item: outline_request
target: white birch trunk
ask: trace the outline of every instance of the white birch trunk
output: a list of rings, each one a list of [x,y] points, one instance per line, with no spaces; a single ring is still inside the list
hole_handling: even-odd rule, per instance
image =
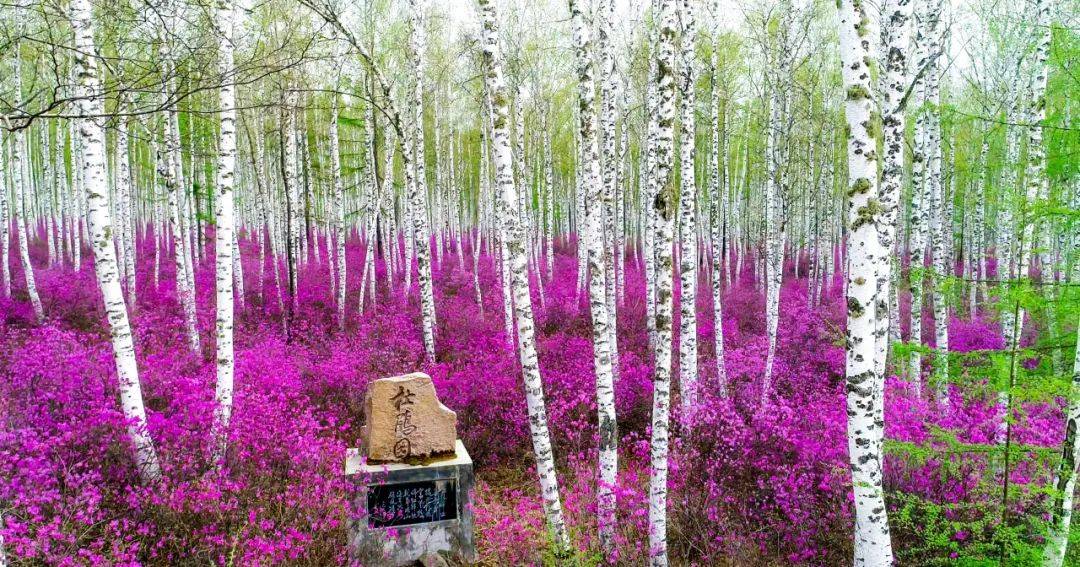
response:
[[[785,221],[782,203],[787,194],[785,176],[787,164],[783,163],[786,155],[783,146],[787,137],[781,138],[781,134],[785,129],[785,108],[789,86],[789,49],[788,40],[791,6],[790,0],[784,0],[780,7],[780,22],[778,26],[775,53],[775,72],[771,74],[769,117],[766,144],[765,231],[765,253],[762,259],[766,298],[766,323],[768,339],[768,346],[761,397],[763,405],[770,391],[776,352],[779,317],[779,300],[783,274],[785,234]]]
[[[578,80],[578,107],[579,129],[583,155],[582,184],[587,190],[587,200],[593,205],[588,208],[585,222],[584,243],[588,248],[589,281],[588,286],[590,310],[592,320],[593,358],[596,381],[599,438],[598,525],[601,547],[606,554],[615,552],[615,497],[614,490],[617,468],[617,423],[615,410],[614,383],[611,355],[610,311],[605,281],[607,273],[603,228],[605,209],[603,204],[605,188],[602,180],[596,127],[594,71],[592,41],[581,5],[577,0],[570,0],[569,4],[573,23]]]
[[[933,304],[935,331],[935,351],[933,375],[938,401],[944,403],[948,396],[949,361],[948,354],[948,307],[943,289],[947,278],[951,275],[950,258],[946,248],[946,240],[951,224],[944,214],[945,208],[944,188],[941,177],[942,155],[940,144],[940,124],[937,124],[931,136],[931,157],[928,172],[930,179],[931,202],[930,209],[935,218],[931,228],[931,246],[933,267],[931,271],[931,286],[933,290]],[[936,101],[932,107],[937,113]]]
[[[157,168],[165,183],[168,194],[169,220],[171,228],[175,263],[175,284],[177,299],[183,311],[187,337],[190,348],[197,353],[201,350],[199,333],[197,327],[193,272],[192,253],[185,222],[186,212],[183,200],[184,182],[177,110],[170,91],[174,84],[175,62],[172,57],[170,32],[177,24],[176,6],[169,0],[165,0],[158,8],[161,13],[162,21],[157,31],[159,44],[158,56],[162,63],[161,105],[167,108],[164,127],[162,155],[157,156]]]
[[[345,325],[345,300],[347,279],[345,252],[345,240],[347,236],[345,232],[344,197],[344,191],[341,175],[338,126],[339,104],[337,95],[332,95],[331,112],[329,127],[330,163],[333,191],[333,227],[335,242],[334,260],[335,264],[332,269],[336,274],[337,285],[335,294],[337,313],[337,321],[339,330],[343,330]],[[368,257],[372,251],[368,246]],[[361,299],[361,309],[363,304]],[[364,150],[368,149],[365,145]]]
[[[1075,498],[1075,485],[1080,463],[1080,437],[1077,430],[1080,423],[1080,341],[1077,341],[1074,355],[1073,374],[1066,413],[1065,436],[1062,447],[1062,458],[1058,465],[1053,485],[1057,491],[1052,510],[1047,545],[1044,551],[1044,567],[1059,567],[1063,565],[1069,537]],[[1073,233],[1071,243],[1074,260],[1071,269],[1067,266],[1066,273],[1072,283],[1080,282],[1080,257],[1075,256],[1080,250],[1080,234]],[[1080,185],[1073,181],[1072,207],[1076,208],[1080,203]],[[1049,2],[1043,2],[1038,8],[1045,10]],[[1050,33],[1047,26],[1046,33]]]
[[[513,181],[512,153],[509,138],[508,93],[503,77],[495,8],[491,0],[479,0],[483,30],[484,79],[491,99],[493,130],[493,145],[497,184],[503,205],[508,213],[505,221],[509,228],[505,237],[510,253],[510,265],[506,268],[512,271],[515,317],[519,341],[519,351],[525,386],[531,433],[547,523],[560,554],[569,548],[569,541],[562,513],[552,447],[548,427],[543,390],[536,350],[534,321],[531,303],[527,270],[528,260],[519,218],[517,214],[517,196]]]
[[[71,120],[70,125],[72,144],[72,149],[74,181],[72,188],[73,192],[73,206],[75,210],[74,221],[72,228],[73,236],[73,262],[76,273],[82,270],[82,251],[85,210],[84,203],[85,190],[82,169],[77,164],[81,163],[81,145],[75,123]]]
[[[598,141],[601,152],[601,169],[600,180],[603,185],[602,199],[590,203],[600,203],[602,212],[604,249],[603,260],[605,292],[608,316],[607,333],[613,375],[618,376],[619,366],[617,331],[617,266],[623,259],[617,254],[615,221],[617,214],[615,206],[615,194],[619,192],[617,171],[619,166],[616,143],[616,111],[618,92],[618,73],[612,38],[615,0],[601,0],[596,16],[599,20],[598,47],[601,64],[601,124]],[[609,540],[612,535],[601,532],[601,538],[606,550],[614,551],[613,544],[603,540]]]
[[[134,199],[129,153],[129,147],[127,119],[122,117],[118,120],[116,141],[117,145],[117,173],[116,186],[119,229],[120,258],[129,307],[134,310],[136,306],[136,285],[134,231],[132,226],[131,209],[131,204]],[[126,110],[126,106],[121,109]]]
[[[925,254],[928,241],[929,210],[931,197],[929,190],[927,154],[930,150],[928,134],[932,126],[932,117],[923,107],[926,101],[928,92],[928,76],[934,72],[932,68],[937,54],[930,49],[934,26],[928,3],[934,0],[912,0],[918,2],[915,11],[915,69],[918,74],[914,78],[911,107],[917,109],[912,159],[911,210],[909,234],[911,305],[909,342],[916,346],[922,346],[922,319],[925,273]],[[917,396],[921,397],[922,354],[916,351],[911,354],[909,374]]]
[[[367,183],[366,222],[366,231],[363,225],[358,224],[359,234],[363,236],[365,246],[364,267],[361,273],[359,299],[359,311],[363,312],[366,294],[369,288],[374,306],[377,292],[375,273],[375,263],[376,243],[381,210],[380,205],[383,199],[381,188],[375,172],[377,160],[375,141],[375,125],[374,109],[372,105],[368,105],[367,116],[364,127],[364,139],[362,155],[367,155],[369,160],[364,160],[365,179]],[[349,232],[344,222],[345,210],[345,197],[342,189],[338,216],[342,226],[340,239],[337,244],[341,260],[339,282],[344,286],[347,282],[345,259],[345,243]],[[384,170],[384,179],[391,166],[389,162]],[[337,157],[338,174],[340,177],[340,157]],[[338,102],[335,96],[335,115]],[[388,148],[386,154],[392,155]],[[345,296],[341,296],[342,304]]]
[[[233,402],[234,364],[233,334],[234,326],[234,266],[235,226],[233,197],[236,165],[236,96],[234,84],[230,82],[233,74],[234,28],[235,13],[232,0],[216,0],[214,7],[214,22],[218,38],[218,65],[223,81],[218,93],[220,106],[219,125],[220,131],[215,200],[216,324],[216,363],[217,379],[215,396],[216,408],[215,436],[213,454],[216,465],[221,466],[224,461]]]
[[[943,296],[941,283],[948,273],[943,231],[947,230],[942,215],[944,200],[942,180],[942,166],[939,71],[939,63],[942,50],[942,0],[929,0],[921,26],[925,27],[928,39],[924,74],[925,86],[920,120],[924,127],[924,202],[926,209],[924,213],[929,215],[929,235],[932,263],[929,282],[932,293],[935,329],[935,355],[933,363],[932,382],[939,401],[943,402],[947,393],[948,363],[947,307]]]
[[[1043,562],[1044,567],[1059,567],[1063,565],[1068,542],[1074,505],[1076,479],[1080,462],[1080,437],[1077,430],[1080,423],[1080,341],[1078,341],[1075,351],[1072,380],[1066,417],[1065,437],[1062,446],[1062,455],[1056,471],[1053,486],[1056,492],[1051,510],[1051,518]]]
[[[128,434],[135,449],[135,459],[144,482],[156,482],[162,477],[157,455],[147,429],[146,415],[136,361],[131,329],[121,286],[116,254],[111,238],[113,228],[109,209],[105,162],[105,138],[103,126],[94,118],[78,120],[78,132],[81,143],[81,159],[87,196],[89,227],[92,237],[95,271],[104,302],[117,370],[122,409],[128,421]],[[71,0],[70,19],[75,38],[74,60],[77,71],[79,96],[75,102],[77,114],[87,116],[101,116],[104,112],[104,102],[101,96],[101,84],[96,64],[91,4],[89,0]]]
[[[284,147],[282,176],[285,185],[286,205],[286,237],[285,248],[291,309],[294,313],[298,308],[298,268],[301,249],[301,221],[300,217],[301,197],[297,169],[297,132],[296,117],[297,93],[293,88],[288,88],[285,95],[281,129]]]
[[[9,199],[10,189],[7,182],[8,177],[6,171],[7,164],[10,163],[9,154],[6,150],[10,150],[10,146],[14,143],[12,136],[5,136],[6,144],[0,146],[0,263],[0,286],[4,297],[11,298],[10,244],[10,230],[11,220]]]
[[[393,261],[396,257],[397,245],[397,240],[389,238],[392,233],[390,227],[393,222],[390,206],[393,199],[393,179],[394,175],[393,162],[394,147],[393,142],[393,130],[388,124],[384,130],[384,170],[380,209],[381,224],[384,228],[383,249],[383,254],[386,265],[386,285],[388,290],[393,290]]]
[[[415,138],[412,145],[415,152],[415,178],[411,198],[412,226],[418,271],[423,327],[422,331],[426,355],[428,362],[434,362],[436,350],[435,340],[436,318],[433,290],[430,241],[428,224],[426,168],[425,148],[423,84],[425,68],[425,50],[422,0],[410,0],[412,28],[410,40],[415,73],[413,100],[415,115]]]
[[[697,67],[695,49],[696,30],[692,0],[680,0],[681,50],[679,89],[681,97],[681,116],[679,149],[680,161],[680,195],[679,200],[680,230],[680,322],[679,383],[681,395],[681,407],[684,413],[689,412],[696,403],[698,395],[697,389],[698,361],[696,304],[698,253],[698,238],[695,211],[696,202],[695,157],[696,148],[695,139],[696,131],[695,116]]]
[[[656,320],[656,247],[655,242],[656,212],[652,204],[658,191],[655,166],[655,142],[657,123],[653,118],[658,105],[657,85],[650,79],[646,88],[645,114],[647,137],[645,152],[645,198],[643,250],[645,275],[646,324],[649,350],[654,356],[657,343]],[[656,58],[652,58],[650,65],[650,78],[656,75]]]
[[[241,259],[239,244],[240,239],[239,235],[241,226],[234,227],[232,242],[233,255],[232,253],[233,269],[234,293],[238,306],[243,309],[245,305],[245,296],[244,275]]]
[[[1031,97],[1026,113],[1027,122],[1031,124],[1028,130],[1028,158],[1025,167],[1025,179],[1026,191],[1020,204],[1020,217],[1023,228],[1021,236],[1016,246],[1018,253],[1011,275],[1018,278],[1023,274],[1030,280],[1034,279],[1032,256],[1036,242],[1035,229],[1037,218],[1032,212],[1032,207],[1044,192],[1043,186],[1048,183],[1046,176],[1046,150],[1043,146],[1042,131],[1045,118],[1045,94],[1047,83],[1047,62],[1051,40],[1049,6],[1047,0],[1039,0],[1027,6],[1034,11],[1034,28],[1039,35],[1035,39],[1036,48],[1031,66],[1033,75],[1031,83]],[[1002,317],[1008,349],[1012,352],[1013,374],[1019,362],[1018,350],[1024,327],[1025,311],[1016,300],[1012,309],[1007,308]],[[999,442],[1007,442],[1011,426],[1010,413],[1010,392],[1003,391],[999,393],[999,406],[1003,411],[1002,423],[999,429]]]
[[[15,131],[11,146],[11,171],[14,190],[12,211],[18,243],[18,251],[27,291],[36,320],[40,325],[44,320],[43,307],[37,291],[35,277],[29,254],[29,237],[27,213],[25,204],[27,189],[30,183],[29,174],[30,168],[23,165],[23,155],[26,151],[26,161],[30,161],[24,128]],[[17,56],[14,65],[14,80],[16,92],[21,94],[21,58]],[[18,55],[20,46],[16,44],[15,50]]]
[[[667,488],[668,466],[673,296],[673,263],[672,254],[675,208],[673,123],[675,115],[674,105],[676,48],[679,32],[677,25],[677,0],[659,0],[659,34],[656,57],[657,106],[651,115],[657,124],[650,145],[655,146],[655,173],[658,192],[653,201],[656,217],[655,245],[657,249],[655,327],[657,333],[650,460],[652,471],[649,488],[649,548],[650,564],[654,567],[668,566],[667,541]]]
[[[183,215],[181,211],[181,182],[178,178],[176,142],[174,124],[176,120],[176,111],[170,108],[165,133],[164,156],[159,156],[158,161],[159,172],[164,179],[168,193],[168,205],[174,253],[176,294],[184,315],[185,327],[190,349],[197,352],[201,349],[198,330],[196,326],[194,296],[188,286],[190,263],[188,240],[182,223]],[[163,99],[167,99],[167,94],[163,94]]]
[[[711,218],[712,290],[714,329],[714,346],[717,374],[717,385],[721,396],[727,397],[728,393],[724,346],[722,300],[722,290],[726,271],[723,262],[725,248],[723,238],[723,216],[725,212],[724,201],[728,191],[727,174],[727,136],[725,115],[725,129],[721,131],[719,105],[719,85],[717,80],[718,66],[718,45],[714,44],[712,63],[712,99],[710,105],[710,110],[712,121],[712,131],[711,190]]]
[[[848,184],[848,238],[846,364],[848,430],[847,434],[856,512],[854,566],[892,566],[893,558],[882,482],[884,425],[882,421],[884,398],[884,375],[878,372],[876,340],[882,329],[876,322],[886,269],[889,251],[881,246],[878,223],[882,221],[882,210],[878,193],[878,168],[873,130],[873,106],[869,62],[872,52],[873,34],[869,33],[867,8],[861,0],[840,0],[840,47],[843,81],[846,93],[845,112],[849,132],[847,138]]]
[[[56,263],[57,251],[53,222],[54,218],[53,211],[54,211],[52,193],[55,185],[52,173],[51,161],[52,157],[50,128],[47,122],[42,122],[40,130],[41,148],[42,178],[38,198],[44,198],[44,224],[45,228],[48,254],[47,266],[51,267]]]
[[[185,180],[194,180],[194,171],[185,179],[184,170],[178,111],[175,104],[168,111],[169,156],[173,163],[175,193],[177,200],[179,222],[178,226],[183,252],[179,257],[183,264],[183,275],[182,290],[178,295],[182,303],[190,343],[195,351],[201,350],[197,325],[194,280],[194,272],[196,265],[201,264],[201,252],[193,243],[193,239],[201,243],[201,238],[192,228],[191,212],[193,199],[188,197]],[[188,153],[193,156],[194,152],[193,147]],[[192,146],[194,137],[188,138]]]
[[[899,203],[903,188],[906,112],[902,104],[909,85],[907,55],[910,39],[910,24],[913,0],[886,0],[881,26],[885,53],[881,78],[882,88],[882,120],[884,157],[881,176],[880,201],[882,207],[881,244],[886,250],[894,251]],[[893,291],[895,276],[900,267],[896,255],[891,255],[886,267],[884,298],[886,298],[888,313],[878,313],[877,318],[878,325],[887,325],[893,333],[899,334],[898,320],[892,321],[897,308]],[[876,360],[879,364],[878,373],[884,373],[888,353],[889,331],[878,336]]]
[[[551,278],[554,274],[554,260],[555,256],[554,239],[555,230],[554,223],[554,198],[553,165],[550,130],[545,127],[544,144],[545,166],[545,188],[546,198],[543,204],[544,209],[545,245],[547,250],[546,261],[547,276]]]

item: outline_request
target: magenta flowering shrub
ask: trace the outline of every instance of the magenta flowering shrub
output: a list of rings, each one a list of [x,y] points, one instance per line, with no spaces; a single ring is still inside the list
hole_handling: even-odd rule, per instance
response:
[[[778,340],[778,362],[772,391],[762,407],[760,386],[768,340],[736,327],[726,352],[730,397],[722,398],[711,388],[699,408],[678,418],[683,437],[677,452],[679,465],[675,478],[678,517],[690,550],[687,559],[701,565],[714,564],[726,558],[752,563],[771,555],[791,563],[823,563],[844,553],[849,525],[849,482],[845,468],[846,446],[842,376],[844,360],[842,348],[836,345],[836,329],[821,318],[836,312],[827,305],[816,311],[807,307],[804,289],[790,283],[781,290],[783,322]],[[755,292],[743,285],[730,291],[725,306],[737,307]]]
[[[424,362],[416,293],[404,294],[400,273],[388,290],[386,264],[376,261],[377,291],[361,313],[358,303],[365,244],[354,237],[348,244],[347,324],[338,332],[325,246],[299,272],[298,310],[279,289],[272,264],[258,265],[258,243],[241,241],[246,293],[236,321],[236,394],[226,467],[215,471],[208,452],[214,401],[212,246],[208,246],[195,275],[202,351],[189,351],[175,294],[172,258],[165,249],[155,272],[152,235],[143,235],[138,266],[138,302],[131,311],[149,427],[165,470],[161,485],[143,487],[134,468],[118,398],[115,370],[89,254],[80,272],[62,266],[35,269],[48,320],[38,327],[20,285],[0,306],[0,505],[5,548],[16,564],[109,565],[199,563],[203,564],[344,564],[348,490],[341,475],[346,447],[355,446],[364,417],[361,403],[368,380],[422,369],[432,376],[442,401],[457,412],[459,434],[479,468],[476,513],[481,558],[490,565],[530,565],[550,560],[513,333],[504,328],[501,278],[489,250],[482,248],[478,275],[483,305],[477,305],[470,242],[441,251],[434,266],[438,356],[432,364]],[[762,404],[761,379],[766,351],[764,294],[752,276],[757,262],[747,256],[743,272],[723,289],[724,321],[713,321],[711,289],[700,285],[697,306],[702,401],[684,414],[674,383],[669,530],[673,562],[686,565],[843,564],[850,556],[852,507],[847,458],[844,377],[842,273],[811,302],[804,258],[796,280],[792,263],[782,292],[776,373]],[[889,445],[885,474],[896,547],[919,550],[899,558],[910,565],[980,551],[994,537],[1000,476],[987,452],[951,451],[954,444],[992,444],[1003,416],[989,378],[1003,343],[996,321],[953,317],[949,332],[958,370],[947,407],[913,395],[912,384],[893,376],[887,383],[885,417]],[[596,534],[596,404],[588,305],[576,288],[576,253],[560,242],[553,277],[532,275],[539,356],[566,514],[577,557],[585,564],[601,561]],[[615,387],[621,444],[617,493],[619,525],[614,563],[637,564],[647,551],[652,366],[645,328],[644,278],[640,258],[628,254],[624,294],[618,305],[619,370]],[[1036,450],[1061,442],[1062,404],[1028,399],[1015,407],[1013,439],[1029,452],[1010,469],[1015,514],[1037,516],[1048,469]],[[729,397],[719,396],[714,341],[717,324],[724,326]],[[44,266],[47,252],[36,242],[32,252],[36,266]]]
[[[9,508],[5,514],[5,542],[17,557],[49,564],[111,564],[150,561],[164,563],[197,558],[224,564],[228,556],[247,562],[334,559],[341,555],[336,546],[311,544],[341,534],[341,489],[335,472],[343,458],[345,447],[332,436],[333,418],[320,425],[302,399],[298,375],[285,373],[273,361],[282,355],[281,345],[267,345],[263,354],[243,357],[237,368],[236,414],[232,432],[232,468],[221,477],[210,468],[206,435],[212,419],[213,385],[211,372],[184,373],[183,361],[171,368],[165,364],[147,364],[143,373],[151,432],[162,457],[166,479],[160,486],[141,486],[132,466],[124,419],[117,403],[112,357],[107,345],[82,333],[46,326],[39,329],[5,331],[3,396],[10,425],[0,436],[3,476],[0,496]]]

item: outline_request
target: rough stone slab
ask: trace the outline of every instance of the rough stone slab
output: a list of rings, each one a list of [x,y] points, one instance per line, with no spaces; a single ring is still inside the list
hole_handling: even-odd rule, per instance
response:
[[[455,450],[456,432],[456,414],[441,403],[438,398],[430,376],[423,373],[413,373],[406,375],[376,380],[369,384],[365,398],[364,407],[367,423],[362,429],[361,436],[362,447],[369,461],[388,462],[416,462],[442,455],[453,455]]]
[[[350,557],[364,566],[393,567],[412,565],[426,556],[439,553],[455,563],[470,564],[476,560],[474,537],[473,492],[474,478],[472,461],[462,443],[456,441],[454,456],[422,465],[412,465],[405,463],[368,463],[359,449],[349,449],[346,455],[345,470],[346,480],[352,488],[349,493],[348,538]],[[397,526],[378,526],[378,511],[371,510],[372,495],[426,482],[453,491],[453,506],[446,518]],[[407,501],[398,500],[397,503],[410,507]]]

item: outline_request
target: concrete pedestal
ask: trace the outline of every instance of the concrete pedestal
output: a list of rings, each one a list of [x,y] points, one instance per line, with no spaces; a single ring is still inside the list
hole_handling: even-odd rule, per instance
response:
[[[422,465],[363,463],[360,449],[349,449],[346,457],[345,475],[352,488],[349,519],[349,546],[352,557],[367,567],[395,567],[416,561],[426,554],[439,553],[461,562],[475,562],[476,554],[473,537],[474,525],[472,502],[474,478],[472,461],[461,441],[457,439],[455,456]]]

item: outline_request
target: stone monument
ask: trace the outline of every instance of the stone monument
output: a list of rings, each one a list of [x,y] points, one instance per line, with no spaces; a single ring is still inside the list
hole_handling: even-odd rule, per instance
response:
[[[451,455],[455,453],[456,429],[456,414],[439,402],[431,378],[425,374],[414,373],[407,375],[377,380],[369,385],[363,406],[367,422],[361,433],[361,442],[369,462],[413,462],[433,457]]]
[[[377,380],[369,385],[363,405],[367,422],[361,430],[360,448],[347,450],[345,474],[352,488],[349,518],[349,544],[352,557],[367,567],[408,565],[423,558],[426,564],[436,556],[442,555],[459,562],[475,562],[473,534],[472,494],[474,481],[472,461],[456,434],[456,414],[440,403],[430,377],[422,372]]]

